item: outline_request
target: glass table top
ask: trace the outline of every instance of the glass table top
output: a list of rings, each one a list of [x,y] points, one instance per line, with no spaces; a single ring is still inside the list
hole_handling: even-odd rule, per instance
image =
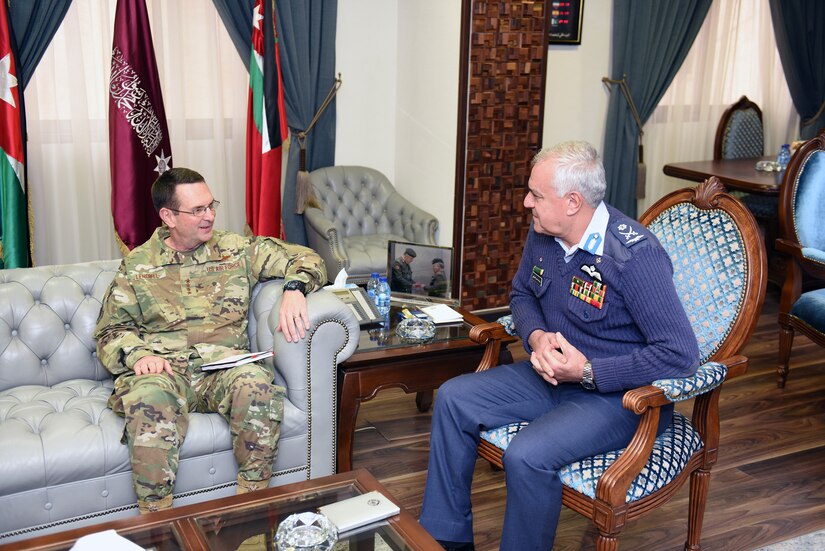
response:
[[[256,505],[236,507],[229,511],[197,517],[196,521],[205,535],[211,549],[220,550],[262,551],[275,549],[274,537],[280,523],[292,514],[317,510],[320,506],[352,497],[361,493],[353,483],[345,486],[323,488],[298,495],[293,495]],[[412,549],[386,520],[339,534],[338,540],[332,549],[336,551],[372,548],[379,550],[403,551]]]
[[[365,351],[412,346],[416,345],[403,341],[396,333],[396,327],[403,318],[400,311],[408,305],[402,301],[397,301],[394,296],[391,306],[391,310],[385,322],[361,327],[357,351]],[[471,326],[465,322],[436,325],[435,337],[426,343],[446,341],[468,337]]]

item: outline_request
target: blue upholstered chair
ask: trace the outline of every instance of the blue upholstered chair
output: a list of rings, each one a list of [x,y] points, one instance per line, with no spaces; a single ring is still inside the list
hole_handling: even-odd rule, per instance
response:
[[[723,114],[717,127],[714,146],[714,160],[759,157],[764,155],[762,114],[761,109],[753,102],[743,95],[738,101],[730,106]]]
[[[674,283],[695,332],[701,350],[701,365],[694,377],[659,380],[649,386],[628,391],[623,398],[624,407],[639,414],[639,426],[628,448],[585,458],[567,466],[559,473],[563,483],[563,504],[594,521],[599,533],[595,547],[600,550],[618,550],[618,538],[626,520],[637,518],[668,501],[689,478],[691,482],[686,549],[700,550],[700,537],[711,468],[716,461],[720,433],[718,402],[722,382],[747,371],[748,359],[738,354],[754,330],[764,299],[766,283],[766,258],[753,215],[737,200],[727,193],[715,177],[694,188],[674,192],[655,204],[639,219],[653,231],[670,255],[674,269]],[[483,431],[478,454],[499,468],[503,468],[502,457],[512,439],[525,424],[514,424]],[[501,324],[492,323],[474,328],[470,336],[488,348],[479,370],[491,367],[497,359],[495,341],[507,332]],[[660,407],[666,404],[695,398],[691,419],[675,412],[672,425],[657,439],[656,435]]]
[[[784,388],[788,374],[788,367],[795,329],[825,348],[825,289],[821,288],[802,293],[802,276],[804,272],[816,281],[825,284],[825,180],[825,128],[818,135],[799,148],[792,158],[786,172],[780,196],[779,222],[780,236],[776,241],[776,250],[788,257],[781,295],[778,319],[780,325],[779,348],[778,387]]]
[[[744,95],[724,112],[717,127],[714,145],[714,160],[748,158],[760,157],[764,155],[763,130],[763,119],[761,109]],[[774,196],[735,192],[731,194],[741,200],[751,211],[764,228],[766,245],[769,252],[773,250],[773,243],[777,236],[776,231],[778,211],[778,199]]]

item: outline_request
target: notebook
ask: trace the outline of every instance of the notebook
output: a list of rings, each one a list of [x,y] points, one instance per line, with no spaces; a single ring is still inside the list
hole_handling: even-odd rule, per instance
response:
[[[367,493],[320,507],[319,512],[329,518],[336,526],[341,533],[382,520],[400,513],[400,508],[385,496],[376,490]]]

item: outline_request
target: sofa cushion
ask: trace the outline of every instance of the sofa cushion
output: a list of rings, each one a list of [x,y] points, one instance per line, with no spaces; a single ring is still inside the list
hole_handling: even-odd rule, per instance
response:
[[[79,378],[101,381],[111,379],[110,375],[97,360],[94,341],[91,336],[101,307],[103,296],[119,266],[119,260],[64,266],[54,266],[30,269],[0,270],[0,391],[24,385],[51,385]]]

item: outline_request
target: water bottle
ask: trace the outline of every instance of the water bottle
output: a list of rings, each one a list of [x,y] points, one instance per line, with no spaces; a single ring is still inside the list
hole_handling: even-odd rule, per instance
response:
[[[390,289],[386,277],[382,276],[379,279],[379,283],[376,292],[376,298],[377,296],[376,304],[379,314],[386,318],[390,310]]]
[[[373,304],[377,305],[377,288],[379,284],[379,274],[373,271],[367,284],[367,293],[369,297]]]
[[[777,163],[780,167],[781,170],[785,170],[789,163],[791,157],[789,145],[788,143],[782,145],[779,153],[777,159]]]

